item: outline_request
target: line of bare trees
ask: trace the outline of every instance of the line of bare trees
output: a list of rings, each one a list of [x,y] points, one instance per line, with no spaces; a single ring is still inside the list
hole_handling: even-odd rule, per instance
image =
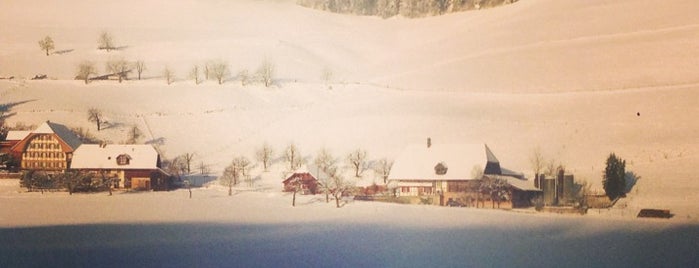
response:
[[[302,6],[339,13],[348,14],[378,16],[386,18],[398,15],[411,18],[432,15],[438,15],[453,12],[478,9],[489,7],[493,7],[517,2],[519,0],[298,0],[297,3]]]
[[[343,196],[350,194],[355,190],[355,179],[345,177],[344,167],[351,169],[355,177],[361,177],[366,170],[373,168],[376,175],[383,179],[384,185],[392,168],[393,162],[385,158],[380,159],[370,163],[367,159],[367,154],[365,150],[357,149],[346,155],[343,159],[335,157],[327,148],[323,148],[316,153],[312,161],[316,169],[312,171],[317,177],[320,189],[325,195],[326,204],[330,202],[331,196],[335,201],[336,207],[341,207],[341,201]],[[267,142],[255,150],[255,159],[258,163],[252,164],[245,156],[236,156],[233,160],[225,169],[219,180],[221,184],[228,187],[229,196],[233,194],[233,188],[244,179],[250,179],[250,170],[259,165],[264,172],[268,172],[274,161],[275,150]],[[307,163],[307,159],[296,144],[290,143],[284,149],[280,151],[277,158],[283,162],[286,171],[283,175],[283,180],[296,170]],[[295,206],[297,193],[302,190],[302,178],[296,178],[290,182],[292,194],[292,206]],[[342,159],[346,164],[341,167]]]
[[[195,64],[189,72],[188,77],[193,80],[197,85],[204,81],[213,79],[219,84],[224,84],[228,78],[237,78],[243,86],[249,85],[253,82],[259,82],[266,87],[273,86],[276,73],[276,66],[272,61],[264,60],[252,75],[247,69],[240,70],[236,77],[232,77],[228,63],[222,60],[214,60],[206,63],[202,66]],[[115,75],[120,83],[124,80],[128,78],[128,73],[135,69],[139,81],[141,80],[143,72],[147,69],[144,60],[138,60],[130,62],[122,58],[113,58],[106,62],[105,69],[107,73]],[[86,60],[78,64],[76,71],[76,79],[83,80],[87,85],[98,73],[97,68],[94,62]],[[122,49],[123,48],[116,45],[114,38],[110,32],[104,31],[99,36],[97,49],[109,51]],[[51,51],[55,49],[55,43],[51,36],[46,36],[38,41],[39,46],[48,57]],[[176,74],[169,66],[165,66],[162,72],[162,76],[168,85],[172,84],[176,79]]]
[[[256,82],[258,82],[266,87],[271,87],[274,83],[276,72],[276,67],[274,63],[268,60],[263,61],[253,75],[246,69],[241,70],[235,77],[231,77],[230,66],[225,61],[219,60],[208,62],[202,65],[195,64],[189,71],[187,78],[192,79],[196,85],[208,80],[215,80],[220,86],[230,79],[236,79],[240,81],[242,86],[246,86]],[[117,58],[106,61],[106,72],[116,76],[119,82],[128,78],[128,73],[135,69],[139,81],[141,80],[143,72],[147,69],[144,61],[138,60],[131,62],[127,61],[122,58]],[[94,79],[98,72],[95,63],[91,61],[83,61],[78,66],[76,73],[76,79],[82,80],[87,84]],[[176,72],[168,66],[164,66],[162,73],[162,77],[169,86],[177,80]]]

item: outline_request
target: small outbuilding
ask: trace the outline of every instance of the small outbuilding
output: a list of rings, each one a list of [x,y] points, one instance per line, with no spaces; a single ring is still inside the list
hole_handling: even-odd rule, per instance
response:
[[[295,171],[286,178],[283,182],[285,192],[294,192],[296,189],[296,187],[300,187],[299,192],[306,195],[313,195],[318,193],[319,183],[317,175],[309,171],[309,168],[301,168]]]

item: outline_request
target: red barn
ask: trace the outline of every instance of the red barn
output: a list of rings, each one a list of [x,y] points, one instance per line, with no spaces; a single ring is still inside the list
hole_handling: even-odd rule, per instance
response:
[[[314,194],[318,193],[318,188],[319,184],[317,178],[311,172],[304,170],[298,170],[290,175],[288,178],[283,181],[284,189],[285,192],[294,192],[297,185],[297,182],[300,187],[300,194]]]

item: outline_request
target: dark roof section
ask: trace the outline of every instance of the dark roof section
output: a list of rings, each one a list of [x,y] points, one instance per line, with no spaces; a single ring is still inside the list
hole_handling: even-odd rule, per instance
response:
[[[47,124],[55,134],[61,138],[65,142],[74,150],[78,148],[82,143],[79,137],[67,127],[64,125],[47,121]]]

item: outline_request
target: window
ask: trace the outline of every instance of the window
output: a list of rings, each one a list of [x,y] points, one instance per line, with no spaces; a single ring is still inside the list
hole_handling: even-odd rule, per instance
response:
[[[131,157],[130,156],[126,154],[121,154],[123,155],[119,155],[116,160],[118,165],[129,165]]]
[[[446,174],[448,169],[447,165],[443,162],[439,162],[434,168],[436,174],[439,175],[444,175]]]

